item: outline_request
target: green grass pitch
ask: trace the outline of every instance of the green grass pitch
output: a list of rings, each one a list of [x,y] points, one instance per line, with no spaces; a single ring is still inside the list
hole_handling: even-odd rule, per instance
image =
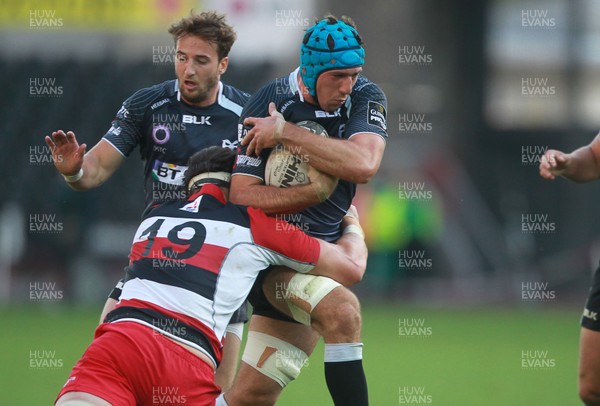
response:
[[[516,309],[440,310],[395,307],[368,306],[363,309],[364,358],[372,406],[413,405],[430,404],[448,406],[509,406],[530,405],[559,406],[578,405],[577,391],[578,321],[580,310]],[[69,374],[70,369],[90,342],[100,309],[75,310],[50,304],[39,308],[5,308],[0,310],[3,329],[0,339],[2,347],[0,405],[50,405]],[[324,406],[332,405],[324,382],[322,365],[323,347],[319,345],[300,377],[284,391],[277,405],[301,406],[312,405]]]

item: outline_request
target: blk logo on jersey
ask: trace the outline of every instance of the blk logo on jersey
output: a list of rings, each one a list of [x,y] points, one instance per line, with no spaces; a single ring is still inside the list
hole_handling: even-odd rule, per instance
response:
[[[161,182],[170,184],[175,185],[183,185],[183,180],[184,174],[187,169],[187,166],[181,166],[169,163],[162,162],[155,159],[152,171],[152,175],[153,179]]]
[[[335,110],[337,111],[332,112],[328,112],[321,110],[316,110],[315,112],[315,116],[318,118],[330,118],[339,117],[341,116],[340,109]]]
[[[211,117],[212,116],[203,116],[183,115],[183,123],[190,124],[203,125],[207,125],[211,126],[212,125],[210,121]]]
[[[386,111],[385,107],[381,104],[373,101],[368,101],[368,123],[376,126],[380,128],[385,131],[387,130],[386,119]]]

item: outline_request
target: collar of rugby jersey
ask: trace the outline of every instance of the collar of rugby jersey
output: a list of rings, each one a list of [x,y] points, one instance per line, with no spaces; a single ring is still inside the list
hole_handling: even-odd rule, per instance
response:
[[[219,201],[224,204],[228,203],[227,202],[221,189],[217,185],[208,183],[203,185],[202,185],[200,189],[189,197],[187,201],[193,201],[201,195],[211,195]]]

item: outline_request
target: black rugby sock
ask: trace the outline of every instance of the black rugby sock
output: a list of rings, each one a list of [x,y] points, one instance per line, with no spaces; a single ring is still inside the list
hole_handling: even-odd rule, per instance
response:
[[[340,362],[325,362],[325,378],[331,396],[336,406],[364,406],[368,405],[368,391],[366,379],[361,359],[357,360]]]

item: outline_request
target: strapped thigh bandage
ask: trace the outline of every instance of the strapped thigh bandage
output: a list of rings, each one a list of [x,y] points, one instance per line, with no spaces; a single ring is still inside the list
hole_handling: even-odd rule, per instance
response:
[[[292,277],[288,284],[284,295],[285,301],[294,319],[295,320],[307,326],[311,326],[311,314],[320,301],[335,288],[342,285],[335,281],[327,277],[303,274],[298,273]]]
[[[308,355],[303,351],[287,342],[270,335],[253,331],[249,331],[246,345],[242,360],[283,387],[296,379],[308,359]]]

